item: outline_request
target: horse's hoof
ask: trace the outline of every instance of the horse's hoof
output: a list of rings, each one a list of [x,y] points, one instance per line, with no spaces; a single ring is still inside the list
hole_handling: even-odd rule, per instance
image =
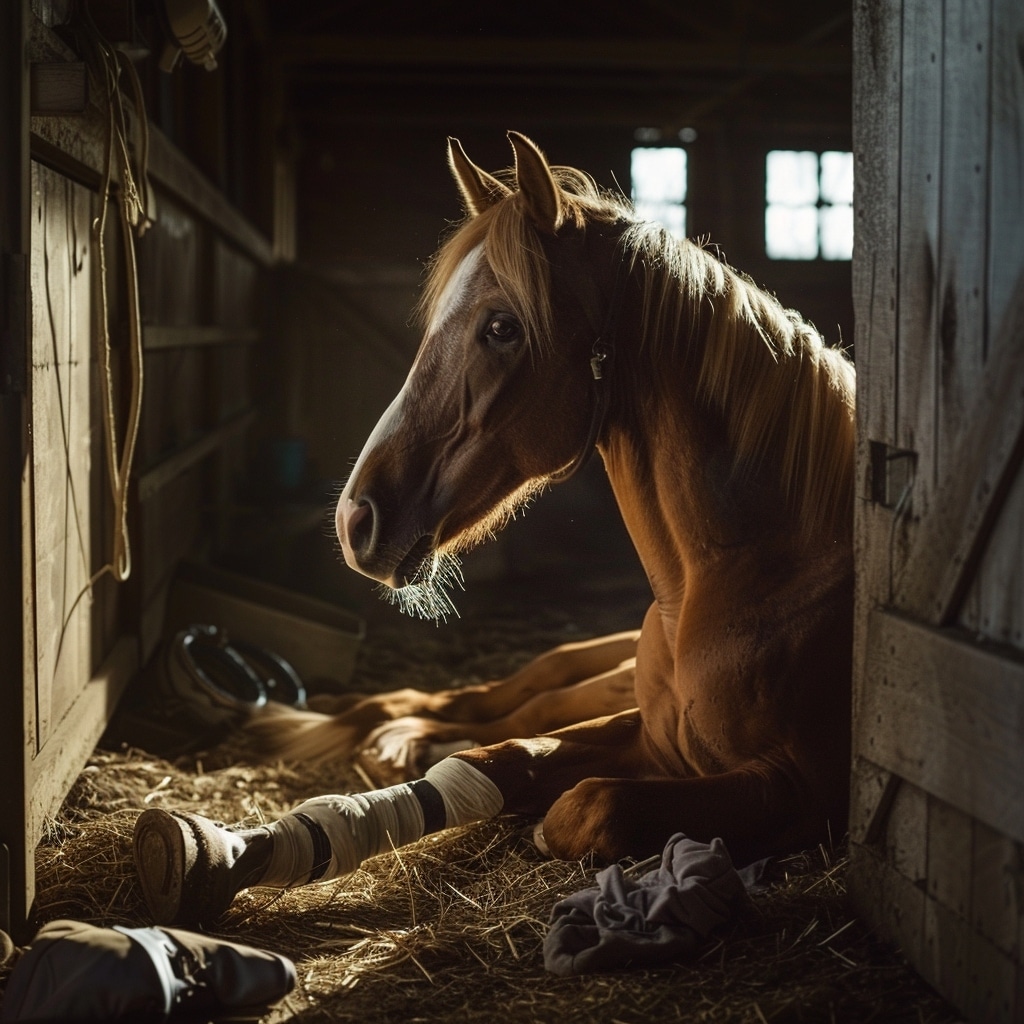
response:
[[[214,921],[224,913],[238,891],[231,869],[246,848],[245,838],[207,819],[187,812],[172,812],[156,808],[144,811],[136,821],[133,840],[133,853],[136,870],[145,901],[156,924],[190,927]]]
[[[532,836],[534,845],[540,854],[547,858],[551,858],[552,854],[544,838],[543,820],[535,825]]]

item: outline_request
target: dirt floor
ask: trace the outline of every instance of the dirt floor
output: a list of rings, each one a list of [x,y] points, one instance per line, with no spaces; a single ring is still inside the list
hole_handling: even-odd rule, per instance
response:
[[[902,961],[851,915],[844,892],[844,840],[776,864],[772,884],[689,961],[668,969],[624,971],[564,980],[544,971],[541,946],[553,903],[592,882],[594,865],[545,861],[530,842],[532,821],[504,818],[426,838],[398,853],[375,858],[346,880],[280,893],[256,888],[239,897],[214,934],[283,953],[295,959],[300,982],[296,990],[262,1019],[268,1022],[491,1022],[504,1017],[522,1024],[685,1022],[798,1022],[951,1024],[959,1019]],[[193,810],[229,822],[269,819],[310,795],[365,788],[359,776],[344,765],[312,769],[292,764],[262,764],[242,735],[215,749],[171,763],[132,747],[96,751],[40,845],[37,860],[37,924],[63,916],[108,925],[149,923],[132,872],[129,840],[135,816],[148,805]],[[459,618],[440,625],[414,621],[384,608],[371,618],[353,684],[363,691],[411,685],[429,689],[499,677],[554,643],[637,626],[648,599],[644,586],[632,575],[585,587],[572,578],[497,585],[474,584]]]

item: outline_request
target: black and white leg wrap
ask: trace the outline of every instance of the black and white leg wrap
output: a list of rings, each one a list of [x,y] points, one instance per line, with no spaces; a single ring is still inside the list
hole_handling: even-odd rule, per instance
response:
[[[356,870],[365,859],[418,840],[423,836],[439,830],[493,817],[502,810],[503,798],[493,782],[467,762],[451,756],[431,767],[423,780],[362,794],[320,796],[304,802],[283,818],[265,827],[274,839],[270,864],[257,884],[285,888],[339,878]]]

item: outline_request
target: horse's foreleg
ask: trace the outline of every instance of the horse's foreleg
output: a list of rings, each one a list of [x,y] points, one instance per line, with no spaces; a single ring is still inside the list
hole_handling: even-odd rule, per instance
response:
[[[669,838],[678,831],[702,843],[721,837],[738,866],[770,855],[806,848],[826,839],[829,825],[825,811],[815,813],[806,793],[793,778],[771,766],[754,765],[711,776],[674,779],[586,778],[560,796],[549,809],[542,824],[543,841],[553,856],[572,860],[591,852],[607,862],[627,856],[644,857],[660,852]],[[841,835],[846,819],[831,821],[831,827]]]

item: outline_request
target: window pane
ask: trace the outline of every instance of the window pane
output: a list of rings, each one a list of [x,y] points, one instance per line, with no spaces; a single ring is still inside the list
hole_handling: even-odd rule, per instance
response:
[[[638,202],[667,202],[682,203],[686,197],[686,152],[683,148],[667,147],[637,148],[632,151],[631,164],[631,174],[633,198]]]
[[[686,231],[685,220],[686,206],[676,203],[663,203],[638,201],[634,204],[636,212],[643,221],[655,221],[661,224],[673,235],[680,238],[685,237]]]
[[[779,203],[794,206],[817,203],[819,198],[818,185],[818,155],[813,152],[783,151],[772,151],[767,154],[766,167],[766,195],[768,204]]]
[[[765,227],[766,231],[766,250],[768,257],[776,259],[815,259],[818,254],[818,209],[814,206],[795,207],[777,204],[766,207]]]
[[[853,207],[847,203],[824,207],[820,211],[821,221],[821,256],[826,259],[847,260],[852,258],[853,244]]]
[[[821,197],[824,202],[832,204],[853,204],[853,154],[846,152],[829,151],[821,154]]]

